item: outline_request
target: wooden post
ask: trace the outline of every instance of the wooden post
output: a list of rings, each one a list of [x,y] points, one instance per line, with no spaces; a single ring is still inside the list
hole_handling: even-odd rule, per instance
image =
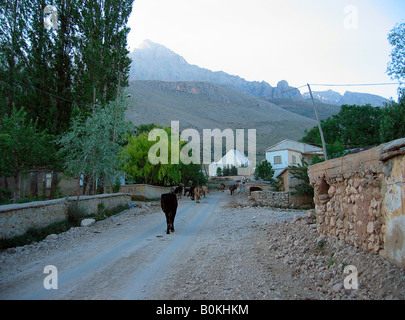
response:
[[[315,103],[311,89],[309,84],[307,84],[313,104],[313,106],[315,113],[316,118],[318,125],[318,126],[320,133],[323,149],[324,156],[325,160],[329,160],[328,159],[326,148],[326,144],[325,143],[323,131],[321,125],[316,108]]]

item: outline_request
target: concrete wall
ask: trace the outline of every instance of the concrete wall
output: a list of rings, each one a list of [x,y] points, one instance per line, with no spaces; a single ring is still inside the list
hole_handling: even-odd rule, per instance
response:
[[[70,203],[75,201],[77,197],[71,197],[67,199],[59,199],[26,203],[22,204],[13,204],[0,206],[0,238],[11,238],[25,233],[29,228],[36,227],[44,227],[55,222],[63,221],[66,217],[68,207]],[[115,194],[104,194],[92,196],[80,196],[80,205],[87,209],[87,213],[90,214],[97,212],[99,203],[103,203],[105,209],[111,209],[120,205],[128,204],[131,200],[131,194],[117,193]]]
[[[401,139],[358,153],[316,164],[309,167],[309,173],[311,184],[314,188],[314,198],[318,232],[336,237],[350,243],[363,250],[369,250],[380,254],[397,265],[405,268],[405,146],[405,139]]]

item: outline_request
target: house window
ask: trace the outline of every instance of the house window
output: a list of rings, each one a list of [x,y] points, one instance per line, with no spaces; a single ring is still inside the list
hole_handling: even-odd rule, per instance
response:
[[[282,161],[281,156],[274,156],[274,164],[282,164]]]
[[[295,165],[297,164],[297,160],[295,155],[292,155],[292,164]]]

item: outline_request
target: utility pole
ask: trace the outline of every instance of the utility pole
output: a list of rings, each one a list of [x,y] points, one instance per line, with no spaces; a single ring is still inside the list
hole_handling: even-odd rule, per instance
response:
[[[315,113],[316,118],[318,125],[318,126],[320,133],[323,148],[323,152],[325,160],[329,160],[328,159],[324,137],[323,131],[321,125],[316,108],[315,103],[311,89],[310,85],[308,84],[307,84],[313,104],[313,106]]]

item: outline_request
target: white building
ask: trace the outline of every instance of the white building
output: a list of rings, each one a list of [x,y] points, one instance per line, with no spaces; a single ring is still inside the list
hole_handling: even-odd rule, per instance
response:
[[[219,161],[211,163],[209,166],[209,176],[216,176],[217,174],[217,168],[221,168],[222,170],[228,166],[230,167],[233,166],[237,167],[237,168],[249,166],[250,162],[248,158],[241,152],[238,150],[233,149],[233,150],[228,151],[225,156],[220,159]]]
[[[302,164],[302,159],[309,160],[316,155],[323,156],[323,149],[312,145],[288,139],[286,139],[266,149],[265,150],[266,160],[271,163],[273,170],[275,171],[274,178],[276,178],[289,166]]]

